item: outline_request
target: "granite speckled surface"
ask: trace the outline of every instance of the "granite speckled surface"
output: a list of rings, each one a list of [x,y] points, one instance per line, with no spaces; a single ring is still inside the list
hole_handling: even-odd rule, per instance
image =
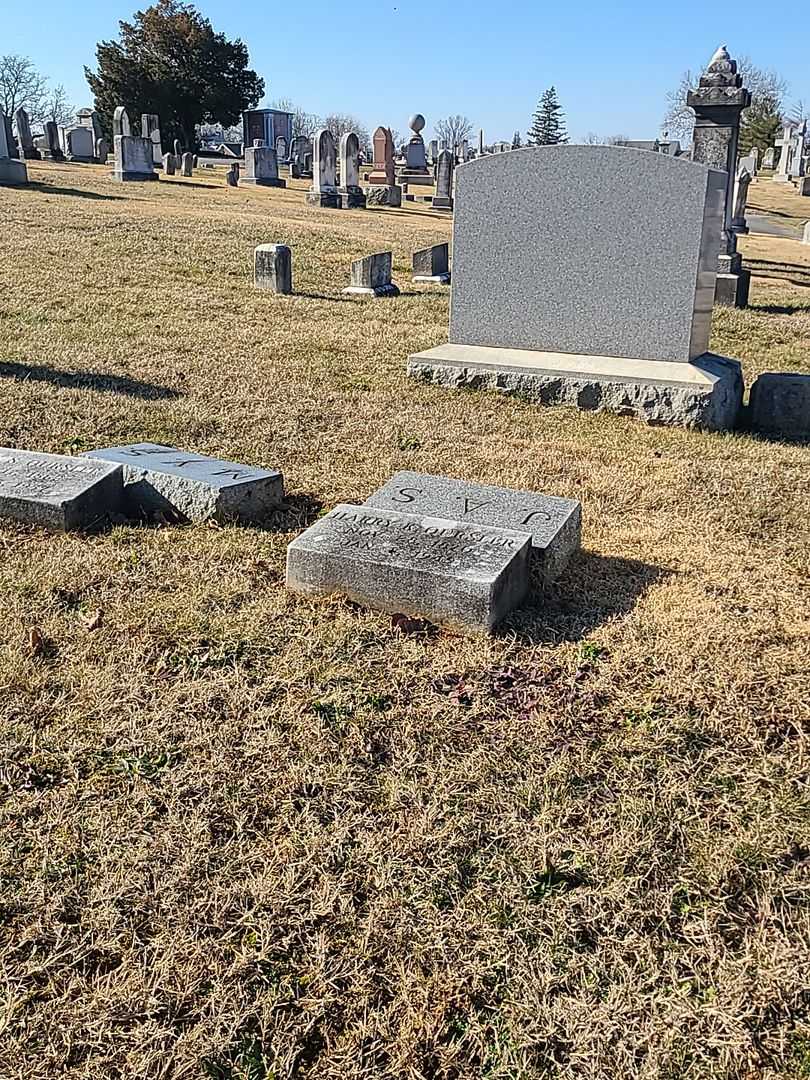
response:
[[[364,506],[445,517],[463,522],[529,533],[531,538],[532,577],[538,585],[548,584],[561,574],[572,555],[579,549],[581,537],[581,504],[576,500],[476,483],[459,479],[401,470],[364,502]]]
[[[123,479],[120,465],[58,455],[0,447],[0,517],[61,531],[90,527],[122,511]]]
[[[450,343],[687,362],[707,351],[725,192],[725,173],[666,155],[622,147],[564,145],[528,148],[483,157],[457,167],[455,181],[454,258],[450,326]]]
[[[287,588],[306,595],[342,594],[352,600],[383,611],[424,617],[435,623],[478,633],[488,633],[525,598],[529,586],[529,533],[466,524],[444,518],[341,504],[295,539],[287,549]]]

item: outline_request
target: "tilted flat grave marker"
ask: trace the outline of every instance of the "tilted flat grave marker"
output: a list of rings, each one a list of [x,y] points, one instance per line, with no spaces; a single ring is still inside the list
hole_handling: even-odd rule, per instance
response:
[[[413,252],[412,261],[413,281],[431,283],[448,284],[451,279],[449,268],[449,246],[446,242]]]
[[[213,458],[193,452],[146,442],[91,451],[82,456],[123,465],[125,502],[137,513],[162,513],[170,517],[196,522],[212,519],[219,521],[259,522],[278,506],[284,495],[282,474],[277,470],[268,470]]]
[[[0,517],[61,531],[91,527],[122,511],[123,479],[121,466],[111,463],[90,461],[79,458],[0,447]]]
[[[528,533],[471,525],[443,518],[341,504],[299,536],[288,546],[286,583],[289,590],[311,596],[339,594],[382,611],[424,617],[432,622],[477,633],[488,633],[523,600],[528,590],[528,563],[530,540]]]
[[[391,281],[392,263],[392,252],[383,252],[367,256],[351,263],[350,285],[342,290],[344,294],[355,294],[379,298],[399,296],[399,288]]]
[[[410,471],[400,471],[364,502],[367,507],[444,517],[468,524],[528,533],[531,539],[531,568],[533,580],[541,587],[550,583],[560,575],[581,544],[581,504],[575,500]]]
[[[725,199],[725,172],[665,155],[623,147],[559,145],[535,147],[482,157],[458,167],[456,177],[449,343],[409,357],[409,372],[415,377],[449,386],[478,387],[520,392],[543,404],[563,403],[585,408],[604,408],[659,423],[676,423],[713,429],[733,426],[741,404],[742,380],[739,362],[707,353]]]

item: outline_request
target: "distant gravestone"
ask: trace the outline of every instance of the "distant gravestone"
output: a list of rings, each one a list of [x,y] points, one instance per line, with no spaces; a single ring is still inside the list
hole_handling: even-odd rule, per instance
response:
[[[92,527],[121,512],[123,491],[121,466],[58,455],[0,447],[0,517],[61,531]]]
[[[649,421],[715,428],[732,426],[740,406],[742,387],[740,363],[707,353],[725,190],[725,174],[672,157],[622,146],[539,146],[480,158],[457,169],[456,179],[450,343],[410,357],[410,374],[451,386],[490,386],[526,394],[543,403],[566,403],[633,414]]]
[[[791,124],[784,124],[781,138],[775,140],[775,146],[780,149],[779,159],[773,180],[777,182],[786,183],[790,181],[790,164],[792,155],[791,151],[795,138],[794,126]]]
[[[546,586],[559,577],[581,545],[581,504],[575,500],[549,496],[534,492],[514,490],[404,470],[397,473],[365,502],[364,506],[456,520],[464,523],[530,533],[532,576],[536,585]]]
[[[317,132],[314,139],[312,187],[306,197],[307,204],[328,208],[339,208],[339,203],[336,182],[336,170],[337,166],[334,139],[330,131],[324,128]]]
[[[34,144],[33,138],[31,133],[29,117],[27,111],[21,107],[16,110],[14,116],[19,146],[20,157],[24,160],[39,160],[40,155]]]
[[[28,183],[27,169],[24,162],[11,157],[9,143],[9,137],[4,114],[0,113],[0,186],[20,186]]]
[[[418,282],[445,284],[449,283],[451,279],[449,268],[449,246],[446,242],[413,252],[412,263],[413,281]]]
[[[156,167],[160,167],[164,159],[160,128],[160,120],[158,114],[142,114],[141,119],[141,131],[142,137],[150,139],[153,147],[153,162]]]
[[[168,154],[163,155],[163,171],[165,175],[175,175],[175,158],[174,154],[166,153]]]
[[[366,198],[362,189],[359,185],[359,166],[360,150],[358,136],[353,132],[346,132],[341,136],[340,145],[340,169],[341,185],[338,191],[339,200],[341,208],[345,209],[366,208]]]
[[[96,139],[94,144],[95,156],[96,161],[101,164],[105,164],[109,156],[109,143],[105,138],[101,137]]]
[[[186,152],[182,155],[181,162],[181,175],[185,177],[191,177],[193,174],[193,166],[194,156],[191,152]]]
[[[731,226],[735,233],[744,234],[749,232],[745,215],[748,191],[753,175],[745,165],[745,159],[743,159],[738,170],[734,193],[733,209]]]
[[[157,181],[158,177],[154,170],[152,145],[151,140],[136,136],[122,136],[116,135],[114,141],[114,168],[112,176],[116,182],[132,182]]]
[[[392,258],[392,252],[385,252],[367,256],[353,262],[351,268],[351,284],[342,291],[347,294],[365,295],[377,298],[394,297],[399,295],[399,288],[391,282]]]
[[[389,613],[423,617],[435,623],[478,634],[488,633],[527,596],[529,576],[528,565],[530,538],[525,532],[515,532],[397,511],[341,504],[299,536],[288,548],[286,584],[289,590],[308,596],[343,594],[349,599]]]
[[[291,250],[287,245],[277,244],[266,244],[255,247],[254,256],[254,284],[256,288],[265,289],[280,294],[290,294],[292,290],[292,273]]]
[[[131,136],[131,131],[130,122],[128,114],[123,106],[119,106],[114,110],[113,121],[113,136]]]
[[[264,145],[247,148],[244,153],[245,163],[245,170],[242,182],[249,185],[286,188],[286,181],[279,178],[276,151],[272,148]]]
[[[402,201],[402,189],[395,181],[394,143],[390,129],[378,126],[372,139],[374,163],[372,172],[368,176],[369,186],[366,190],[367,204],[384,206],[399,207]]]
[[[63,128],[61,132],[61,142],[64,155],[67,161],[75,162],[92,163],[96,156],[96,149],[92,129],[85,126],[78,126],[70,128]]]
[[[770,147],[765,150],[762,160],[762,165],[763,169],[774,169],[775,153],[775,147]]]
[[[435,209],[453,209],[452,187],[454,166],[454,155],[448,150],[443,150],[439,155],[437,163],[436,194],[433,198],[432,204]]]
[[[55,161],[64,161],[64,155],[60,144],[58,126],[54,121],[47,121],[44,126],[44,136],[43,143],[40,147],[41,156],[44,160]]]
[[[212,519],[225,523],[232,521],[259,522],[284,499],[282,474],[277,470],[267,470],[208,457],[200,454],[152,443],[140,443],[89,451],[82,458],[123,467],[124,500],[131,513],[151,515],[159,513],[170,518],[198,522]]]
[[[288,146],[286,138],[282,136],[276,138],[275,148],[278,164],[287,163]]]
[[[751,426],[756,430],[791,438],[810,439],[810,375],[793,373],[764,373],[757,378],[751,389],[750,400]]]
[[[291,178],[299,179],[309,175],[312,170],[308,167],[311,165],[312,147],[311,141],[305,136],[297,136],[292,142],[290,151],[291,157],[290,174]]]
[[[182,147],[179,139],[174,139],[173,144],[173,149],[175,157],[175,166],[177,171],[180,172],[182,167]]]
[[[229,186],[236,187],[239,185],[240,173],[240,167],[238,162],[234,162],[226,174],[226,184]]]

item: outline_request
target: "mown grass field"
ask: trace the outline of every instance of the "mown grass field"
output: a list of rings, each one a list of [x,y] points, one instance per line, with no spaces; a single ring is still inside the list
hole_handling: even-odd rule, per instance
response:
[[[7,523],[0,525],[0,971],[0,1077],[273,1080],[296,1078],[745,1080],[810,1077],[810,826],[807,771],[810,724],[810,448],[752,437],[648,428],[630,419],[533,406],[516,399],[416,385],[405,378],[406,354],[445,339],[448,292],[409,283],[410,251],[449,236],[449,221],[419,204],[397,211],[335,212],[306,209],[301,184],[288,191],[227,190],[221,174],[117,187],[102,168],[31,164],[31,188],[0,191],[0,444],[62,452],[145,439],[284,470],[290,507],[266,528],[117,526],[107,534],[58,536]],[[285,593],[285,546],[322,508],[362,499],[401,467],[580,498],[585,549],[544,603],[518,612],[494,639],[400,635],[384,615]],[[742,248],[795,271],[754,282],[748,311],[716,311],[712,349],[742,358],[749,383],[762,370],[810,371],[810,247],[750,236]],[[375,302],[341,296],[353,257],[392,247],[401,298]],[[297,296],[284,299],[252,290],[252,248],[267,241],[292,245]]]

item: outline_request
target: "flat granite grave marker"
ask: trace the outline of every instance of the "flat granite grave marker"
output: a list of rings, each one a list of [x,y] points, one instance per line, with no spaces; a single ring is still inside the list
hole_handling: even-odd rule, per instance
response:
[[[528,590],[528,562],[530,538],[527,533],[471,525],[444,518],[341,504],[305,531],[288,546],[286,583],[289,590],[309,596],[339,594],[382,611],[424,617],[432,622],[477,633],[488,633],[525,598]]]
[[[753,384],[750,395],[751,426],[755,430],[791,438],[810,439],[810,375],[789,372],[779,373],[762,373]]]
[[[91,527],[122,511],[123,478],[121,466],[112,463],[87,461],[86,459],[0,447],[0,517],[61,531]]]
[[[196,453],[152,443],[140,443],[86,452],[83,457],[123,465],[125,502],[137,513],[153,514],[159,511],[168,517],[197,522],[213,519],[222,522],[260,522],[271,509],[277,508],[284,495],[282,474],[277,470],[271,470],[220,460]]]
[[[519,392],[543,404],[561,403],[634,415],[649,422],[722,429],[734,425],[743,397],[740,362],[707,353],[725,199],[726,173],[667,155],[624,147],[559,145],[534,147],[478,158],[457,168],[456,177],[449,343],[409,357],[409,374],[450,387],[474,387]]]
[[[392,510],[450,518],[464,523],[529,533],[531,538],[531,569],[534,582],[541,587],[558,578],[581,543],[581,504],[576,500],[409,471],[400,471],[366,500],[364,505],[384,510]]]

